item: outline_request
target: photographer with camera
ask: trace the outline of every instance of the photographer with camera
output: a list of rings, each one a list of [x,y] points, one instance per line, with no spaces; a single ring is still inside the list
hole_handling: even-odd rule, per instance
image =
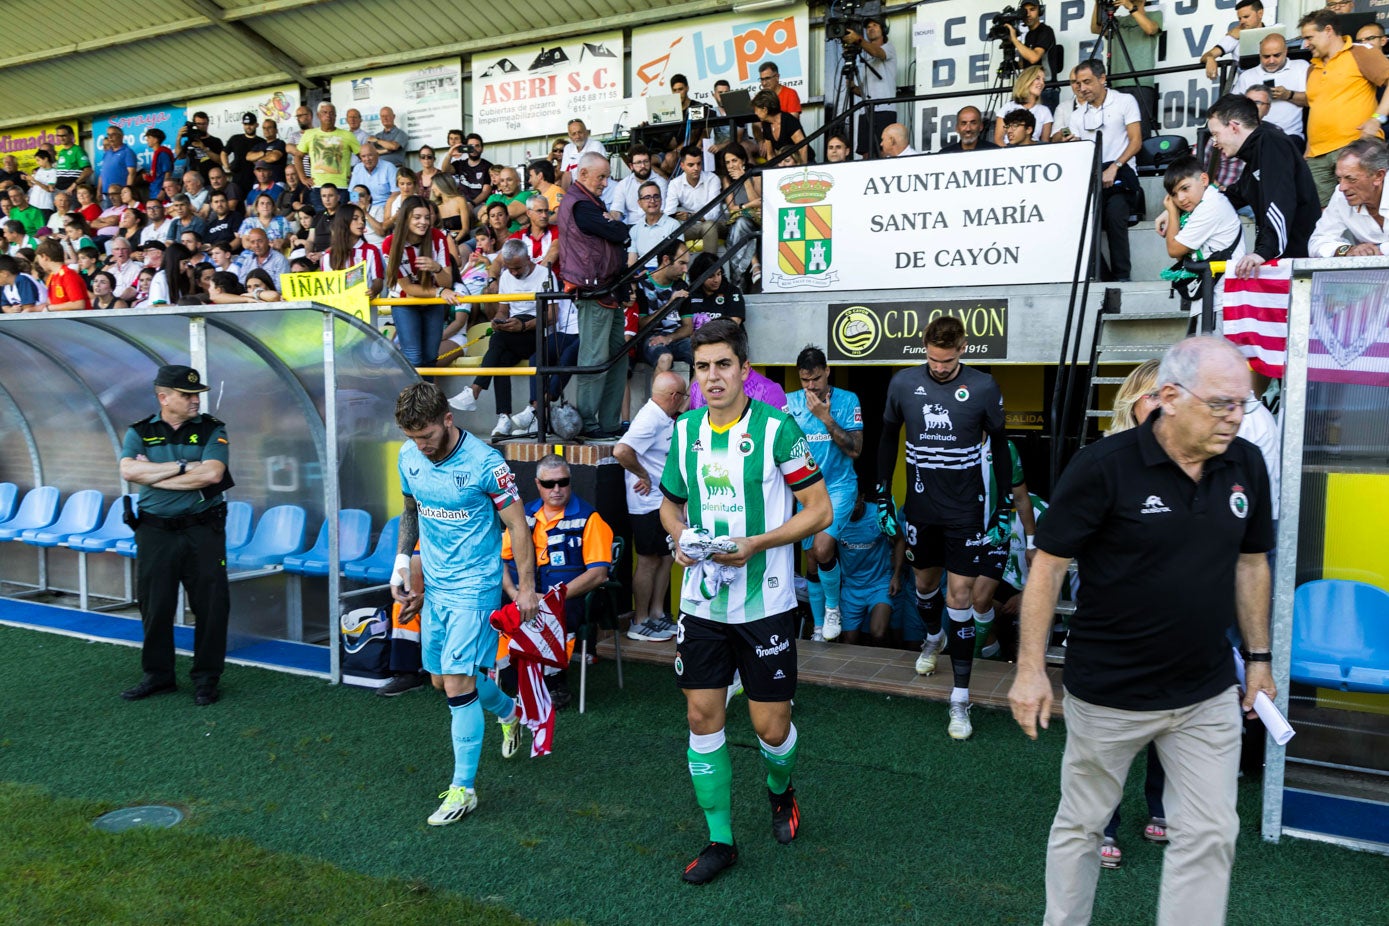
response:
[[[1104,51],[1098,45],[1092,52],[1093,57],[1101,57],[1107,52],[1111,70],[1120,72],[1149,70],[1156,67],[1158,36],[1162,30],[1162,15],[1160,11],[1146,12],[1146,0],[1096,0],[1090,26],[1092,34],[1099,36],[1105,34],[1106,21],[1112,17],[1114,30],[1109,33],[1117,36],[1118,52],[1113,46]],[[1150,76],[1137,80],[1140,85],[1154,86],[1156,79]]]
[[[847,87],[851,96],[872,100],[883,100],[888,102],[873,105],[868,111],[859,111],[856,153],[864,157],[879,157],[878,142],[883,129],[896,122],[896,107],[891,101],[897,96],[897,54],[888,37],[888,26],[883,19],[871,17],[865,19],[862,34],[851,27],[845,30],[842,40],[846,55],[861,51],[869,60],[860,59],[858,67],[862,70],[858,82]]]
[[[989,38],[1009,42],[1018,55],[1028,66],[1037,65],[1043,67],[1047,81],[1055,79],[1051,61],[1051,50],[1057,43],[1055,34],[1051,27],[1040,21],[1042,10],[1040,0],[1023,0],[1019,10],[1006,6],[993,20],[993,27],[989,33]],[[1059,101],[1059,88],[1044,90],[1041,102],[1053,111]],[[1020,39],[1017,27],[1020,21],[1026,28],[1025,36]],[[996,34],[1001,30],[1006,31],[1006,35]]]
[[[208,172],[215,166],[221,166],[224,146],[221,140],[208,134],[209,116],[205,111],[194,112],[192,119],[182,127],[176,138],[175,160],[186,160],[189,169],[197,171],[206,179]]]

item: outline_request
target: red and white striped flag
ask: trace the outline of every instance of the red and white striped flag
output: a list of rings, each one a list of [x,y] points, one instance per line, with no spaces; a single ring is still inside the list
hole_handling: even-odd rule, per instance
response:
[[[1389,271],[1331,271],[1313,276],[1312,307],[1308,346],[1308,378],[1312,381],[1389,386]],[[1224,277],[1225,294],[1223,335],[1241,348],[1255,371],[1273,378],[1282,378],[1285,369],[1291,282],[1291,271],[1273,261],[1260,266],[1258,277],[1242,280],[1230,275]]]
[[[492,626],[509,637],[509,651],[518,671],[518,696],[522,721],[532,734],[531,757],[547,755],[552,751],[555,715],[549,692],[544,682],[544,667],[549,666],[563,669],[567,665],[568,657],[563,619],[566,587],[559,584],[542,595],[536,618],[530,621],[523,621],[514,602],[493,613],[490,619]]]

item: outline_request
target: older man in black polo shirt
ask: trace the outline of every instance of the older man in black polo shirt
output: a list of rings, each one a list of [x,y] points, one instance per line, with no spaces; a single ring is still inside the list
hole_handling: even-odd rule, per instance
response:
[[[1170,844],[1165,855],[1157,920],[1159,926],[1223,923],[1238,826],[1236,791],[1241,729],[1234,660],[1225,632],[1236,619],[1249,651],[1244,710],[1250,714],[1256,692],[1275,693],[1269,656],[1269,569],[1265,554],[1274,544],[1268,476],[1258,448],[1235,435],[1253,398],[1244,356],[1225,340],[1202,336],[1177,343],[1164,356],[1158,375],[1160,410],[1141,426],[1082,449],[1062,475],[1036,537],[1037,552],[1022,604],[1018,673],[1009,696],[1015,718],[1030,738],[1050,717],[1053,691],[1044,670],[1044,651],[1057,596],[1071,558],[1078,560],[1081,590],[1072,623],[1064,674],[1067,735],[1059,805],[1048,844],[1046,925],[1089,922],[1099,870],[1102,830],[1119,800],[1130,763],[1137,752],[1154,741],[1166,773]]]

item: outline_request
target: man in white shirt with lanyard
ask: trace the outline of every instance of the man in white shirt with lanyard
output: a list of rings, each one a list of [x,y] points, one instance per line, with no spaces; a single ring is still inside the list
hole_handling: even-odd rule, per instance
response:
[[[1093,140],[1102,131],[1101,146],[1103,198],[1101,226],[1109,246],[1108,266],[1102,277],[1107,281],[1127,282],[1131,274],[1128,221],[1131,210],[1131,197],[1137,193],[1138,179],[1131,162],[1141,148],[1141,115],[1136,99],[1127,93],[1111,91],[1107,86],[1104,64],[1092,59],[1081,62],[1072,71],[1072,84],[1075,89],[1077,104],[1070,118],[1070,139]]]

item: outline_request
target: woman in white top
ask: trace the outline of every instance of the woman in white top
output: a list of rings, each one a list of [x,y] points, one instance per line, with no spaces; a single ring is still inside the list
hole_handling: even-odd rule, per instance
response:
[[[1045,86],[1045,71],[1039,64],[1023,69],[1014,83],[1012,100],[1002,106],[996,114],[994,132],[994,143],[1001,147],[1007,144],[1003,126],[1003,117],[1015,109],[1028,109],[1033,115],[1037,123],[1033,137],[1035,142],[1047,143],[1050,139],[1054,118],[1049,108],[1041,104],[1040,99]]]
[[[32,174],[25,175],[30,185],[28,196],[30,205],[42,211],[46,222],[55,210],[54,199],[54,187],[57,177],[53,155],[45,149],[41,148],[35,151],[36,167]]]

